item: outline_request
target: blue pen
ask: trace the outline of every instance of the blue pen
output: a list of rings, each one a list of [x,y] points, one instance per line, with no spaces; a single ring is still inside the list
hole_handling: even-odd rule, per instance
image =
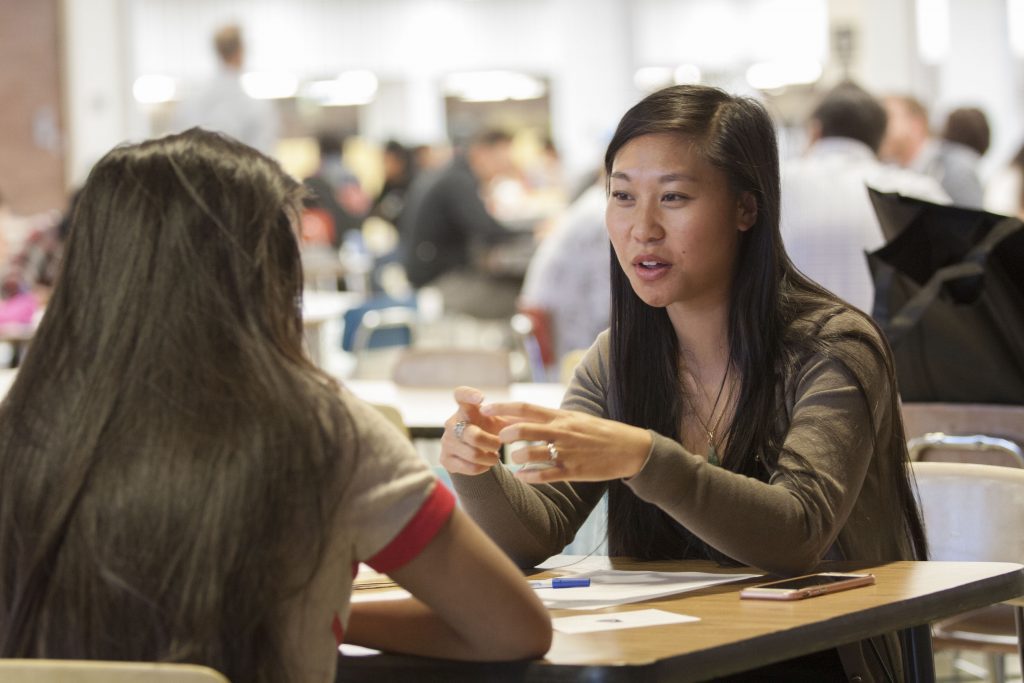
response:
[[[555,578],[548,580],[533,580],[529,581],[532,588],[562,588],[585,587],[589,587],[591,582],[590,578]]]

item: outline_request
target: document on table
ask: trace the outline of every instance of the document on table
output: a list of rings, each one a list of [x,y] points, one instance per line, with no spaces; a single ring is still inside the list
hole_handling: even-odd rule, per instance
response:
[[[554,609],[599,609],[612,606],[637,602],[700,589],[710,586],[758,577],[762,574],[730,574],[687,572],[632,571],[600,569],[570,574],[574,578],[590,578],[590,586],[571,588],[541,588],[534,591],[547,608]]]
[[[671,624],[697,622],[699,618],[656,609],[648,609],[633,611],[556,618],[552,620],[552,626],[557,631],[570,634],[595,632]]]

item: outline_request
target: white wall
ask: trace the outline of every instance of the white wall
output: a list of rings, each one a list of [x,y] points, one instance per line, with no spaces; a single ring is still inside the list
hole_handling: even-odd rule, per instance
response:
[[[68,187],[77,187],[83,182],[91,166],[112,147],[129,137],[129,119],[134,106],[130,93],[129,59],[125,49],[127,29],[122,22],[123,14],[120,0],[65,0],[63,7],[63,20],[66,28],[63,61],[63,73],[67,127],[66,176]],[[16,68],[15,64],[5,68]]]
[[[1008,27],[1007,6],[1005,0],[950,0],[950,25],[956,28],[950,33],[949,53],[942,65],[935,107],[936,113],[942,116],[959,106],[978,106],[988,115],[993,131],[992,147],[986,157],[982,172],[990,173],[1014,155],[1024,140],[1024,84],[1021,77],[1024,73],[1019,60],[1015,60],[1011,47]]]

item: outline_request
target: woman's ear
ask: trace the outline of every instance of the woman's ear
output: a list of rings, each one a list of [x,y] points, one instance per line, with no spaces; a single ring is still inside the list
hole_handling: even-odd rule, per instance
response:
[[[742,232],[750,229],[756,221],[757,217],[757,201],[752,192],[742,192],[739,197],[737,216],[737,228]]]

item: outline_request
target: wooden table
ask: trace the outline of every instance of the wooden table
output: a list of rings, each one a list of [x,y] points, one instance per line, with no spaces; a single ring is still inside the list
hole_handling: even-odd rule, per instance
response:
[[[394,680],[495,681],[698,681],[750,669],[869,637],[917,626],[961,612],[1024,595],[1024,566],[1007,563],[928,562],[897,562],[883,564],[829,563],[821,568],[830,571],[866,571],[876,574],[876,585],[794,602],[739,600],[739,588],[757,581],[717,586],[675,596],[599,610],[609,612],[654,608],[699,617],[700,622],[574,635],[555,632],[552,648],[542,661],[497,664],[470,664],[393,655],[339,659],[338,681]],[[615,569],[646,569],[660,571],[745,571],[720,569],[707,562],[650,562],[611,561]],[[554,610],[552,617],[577,615],[589,612]]]
[[[343,380],[343,384],[358,397],[370,403],[394,406],[400,413],[413,438],[439,438],[443,434],[445,421],[452,415],[456,407],[452,389],[420,388],[401,386],[386,380]],[[481,388],[488,402],[509,401],[524,401],[544,406],[558,408],[567,387],[559,383],[514,383],[506,388]]]

